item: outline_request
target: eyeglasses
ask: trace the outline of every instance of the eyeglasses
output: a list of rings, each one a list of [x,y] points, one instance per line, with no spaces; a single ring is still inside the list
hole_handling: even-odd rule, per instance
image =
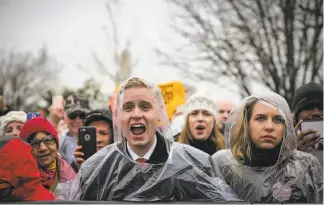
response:
[[[48,135],[41,140],[36,140],[36,139],[31,141],[30,144],[33,150],[34,149],[39,149],[41,143],[42,143],[43,141],[44,145],[49,146],[55,144],[56,142],[53,136],[52,135]]]
[[[85,119],[85,115],[87,115],[83,112],[73,112],[69,114],[68,115],[69,119],[74,120],[75,119],[79,116],[81,119]]]

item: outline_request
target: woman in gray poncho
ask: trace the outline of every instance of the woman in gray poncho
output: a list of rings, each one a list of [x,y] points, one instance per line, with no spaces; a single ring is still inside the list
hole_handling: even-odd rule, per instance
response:
[[[239,107],[231,112],[226,129],[225,137],[227,149],[219,151],[212,156],[214,163],[219,167],[226,181],[237,194],[241,198],[249,202],[284,202],[323,203],[323,169],[320,163],[313,155],[296,150],[296,140],[291,113],[288,105],[285,99],[279,95],[273,92],[261,95],[253,95],[244,99]]]

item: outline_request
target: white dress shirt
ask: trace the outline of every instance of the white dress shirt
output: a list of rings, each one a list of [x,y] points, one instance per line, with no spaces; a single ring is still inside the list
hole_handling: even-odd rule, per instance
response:
[[[149,159],[151,156],[156,146],[157,142],[156,136],[154,136],[154,142],[152,146],[148,151],[143,157],[138,156],[130,147],[128,144],[128,141],[127,144],[127,149],[132,159],[135,161],[139,158],[145,158],[146,160],[150,160]]]

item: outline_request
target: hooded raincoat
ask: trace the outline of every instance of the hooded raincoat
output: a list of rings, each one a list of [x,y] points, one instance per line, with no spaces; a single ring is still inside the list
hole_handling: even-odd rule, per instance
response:
[[[61,199],[68,200],[113,200],[136,201],[160,201],[189,200],[240,201],[234,192],[222,179],[211,163],[210,158],[206,153],[186,145],[179,144],[172,141],[173,137],[169,128],[167,113],[165,109],[165,105],[161,93],[157,87],[150,86],[153,92],[154,105],[158,109],[159,122],[159,126],[156,132],[157,145],[148,163],[139,163],[133,160],[128,153],[126,139],[123,135],[120,120],[122,113],[121,107],[123,103],[123,95],[125,88],[125,82],[118,90],[116,98],[116,108],[114,112],[114,139],[115,143],[105,147],[90,158],[83,164],[75,179],[69,182],[63,184],[59,184],[55,194]]]
[[[29,201],[49,201],[55,199],[54,195],[48,190],[43,187],[41,180],[39,171],[36,160],[34,158],[31,154],[31,148],[29,144],[18,138],[10,136],[0,136],[0,202]]]
[[[238,108],[231,112],[230,117],[228,118],[225,136],[227,149],[231,139],[231,134],[236,123],[245,105],[257,100],[269,103],[277,108],[281,114],[285,122],[284,134],[277,160],[272,166],[252,166],[245,163],[240,163],[234,158],[230,149],[221,150],[212,156],[214,162],[220,169],[226,181],[239,196],[249,202],[270,202],[281,203],[285,202],[294,203],[323,203],[323,169],[317,158],[310,154],[296,150],[296,137],[290,110],[286,100],[279,95],[273,92],[261,95],[253,95],[244,99]],[[245,156],[251,159],[256,156]]]

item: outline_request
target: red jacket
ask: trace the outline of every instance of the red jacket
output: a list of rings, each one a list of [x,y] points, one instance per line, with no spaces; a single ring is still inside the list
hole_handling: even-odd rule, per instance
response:
[[[55,200],[54,195],[50,191],[45,189],[42,184],[40,179],[40,175],[37,163],[34,158],[31,154],[31,149],[30,145],[24,142],[20,138],[15,138],[3,140],[2,141],[0,136],[0,184],[3,184],[0,187],[0,200],[7,201],[10,199],[16,201],[36,201],[51,200]],[[8,186],[5,188],[3,187]]]

